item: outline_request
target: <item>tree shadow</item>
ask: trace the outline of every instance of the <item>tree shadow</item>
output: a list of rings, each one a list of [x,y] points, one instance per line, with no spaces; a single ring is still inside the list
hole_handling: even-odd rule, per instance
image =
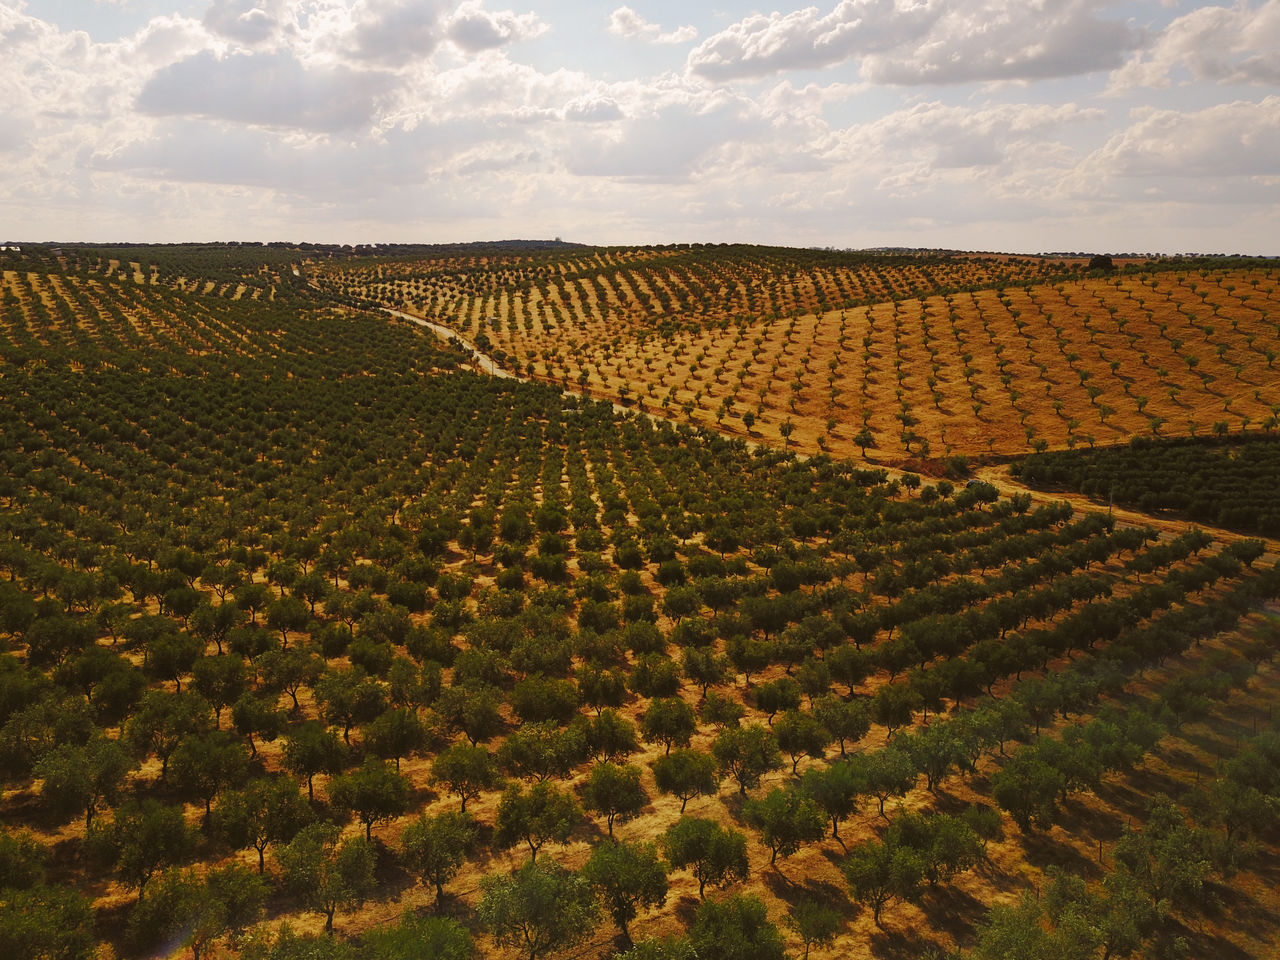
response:
[[[944,946],[937,941],[926,937],[917,929],[906,930],[885,928],[877,928],[869,939],[872,956],[886,960],[917,960],[932,950],[942,950]]]
[[[374,844],[377,860],[375,869],[376,891],[375,899],[384,901],[396,899],[417,883],[417,879],[410,874],[401,864],[396,852],[375,836]]]
[[[678,919],[687,927],[692,925],[702,902],[696,895],[687,894],[680,897],[674,904],[674,911]]]
[[[930,887],[926,887],[918,905],[929,921],[929,929],[945,933],[956,939],[972,930],[986,916],[989,906],[968,892],[948,883],[940,883]]]
[[[1099,865],[1072,847],[1054,840],[1051,835],[1039,833],[1023,833],[1021,839],[1025,862],[1043,871],[1050,866],[1056,866],[1073,875],[1080,876],[1090,879],[1097,879],[1100,872]]]

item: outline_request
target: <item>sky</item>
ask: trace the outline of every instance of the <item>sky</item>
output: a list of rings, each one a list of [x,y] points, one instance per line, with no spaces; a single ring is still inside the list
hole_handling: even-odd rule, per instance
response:
[[[0,241],[146,241],[277,240],[343,243],[438,242],[555,237],[592,244],[744,242],[831,247],[911,246],[1018,252],[1280,253],[1280,0],[1198,3],[1169,0],[818,0],[813,6],[656,0],[200,0],[0,0]]]

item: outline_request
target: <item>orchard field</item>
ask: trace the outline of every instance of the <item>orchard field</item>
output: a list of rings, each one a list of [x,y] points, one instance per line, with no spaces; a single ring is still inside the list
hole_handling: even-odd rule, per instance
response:
[[[1280,404],[1276,372],[1280,272],[1272,261],[1174,261],[1129,265],[1117,274],[1089,273],[1081,260],[848,254],[713,246],[687,249],[589,250],[536,261],[400,260],[329,264],[316,271],[323,287],[441,321],[496,352],[516,371],[703,426],[834,456],[872,455],[888,462],[1117,443],[1139,434],[1160,437],[1276,427]]]
[[[1266,956],[1280,930],[1277,860],[1280,568],[1269,528],[1139,519],[1016,486],[901,472],[945,455],[965,458],[1181,431],[1165,404],[1193,411],[1220,441],[1247,428],[1250,451],[1270,449],[1275,264],[1161,264],[1109,277],[1084,275],[1081,261],[717,248],[600,249],[541,244],[375,250],[283,245],[34,249],[0,260],[0,777],[0,945],[9,956],[61,960],[161,956],[402,960],[420,957],[972,957]],[[470,356],[373,303],[448,324],[534,383],[477,374]],[[1033,455],[1041,483],[1078,490],[1094,468]],[[1200,464],[1227,485],[1245,452]]]

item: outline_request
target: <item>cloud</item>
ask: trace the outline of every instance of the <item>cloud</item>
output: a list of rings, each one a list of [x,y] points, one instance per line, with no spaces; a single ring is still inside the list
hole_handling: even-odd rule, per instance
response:
[[[288,0],[212,0],[203,20],[204,25],[213,33],[249,47],[262,45],[276,39],[288,17]]]
[[[1202,7],[1174,20],[1148,46],[1111,74],[1109,92],[1118,94],[1142,87],[1167,87],[1176,73],[1183,70],[1192,80],[1239,84],[1280,84],[1280,0],[1264,0],[1261,6],[1252,9],[1242,2],[1232,7],[1218,6]]]
[[[906,85],[1063,77],[1116,68],[1138,40],[1126,23],[1098,18],[1099,0],[1024,0],[1015,4],[1000,0],[841,0],[825,15],[813,6],[787,14],[751,15],[702,42],[690,52],[686,66],[692,74],[719,81],[759,77],[782,71],[817,69],[856,60],[865,81]]]
[[[866,203],[889,199],[924,216],[932,208],[959,216],[978,215],[985,205],[1002,205],[1011,213],[1020,208],[1048,209],[1064,195],[1064,184],[1081,160],[1081,154],[1068,142],[1079,131],[1101,126],[1105,112],[1072,104],[1003,103],[957,106],[934,101],[915,104],[839,132],[822,154],[830,169],[828,180],[851,183],[851,189],[869,194]]]
[[[575,142],[562,152],[567,169],[576,176],[617,178],[641,182],[682,182],[692,178],[712,175],[717,165],[713,156],[719,151],[740,149],[741,145],[765,139],[769,130],[769,124],[749,105],[727,102],[702,106],[692,103],[668,106],[649,114],[624,120],[615,132]]]
[[[154,116],[184,115],[213,117],[248,124],[296,128],[314,131],[331,132],[369,125],[374,119],[377,101],[391,87],[388,75],[370,71],[354,71],[344,67],[305,67],[289,53],[235,54],[221,58],[207,50],[159,70],[146,84],[137,100],[139,109]]]
[[[695,40],[698,34],[697,27],[686,25],[665,33],[658,24],[648,22],[630,7],[625,5],[614,10],[610,15],[608,31],[612,34],[625,38],[640,39],[655,43],[666,44],[678,44]]]
[[[1216,182],[1228,177],[1276,181],[1280,151],[1280,95],[1271,95],[1258,102],[1237,101],[1216,105],[1197,111],[1143,110],[1129,127],[1117,133],[1089,158],[1085,171],[1099,178],[1175,178]]]
[[[345,52],[359,59],[390,67],[397,67],[432,55],[443,38],[443,5],[437,0],[359,0],[352,10],[352,25],[350,43]]]
[[[479,3],[465,3],[450,17],[445,31],[447,38],[460,48],[468,52],[475,52],[497,48],[517,41],[535,38],[545,32],[547,26],[541,23],[536,15],[531,13],[518,15],[509,10],[493,13],[484,10]]]
[[[351,12],[352,24],[350,40],[343,50],[360,60],[394,68],[429,59],[446,39],[464,53],[477,53],[539,36],[546,28],[534,13],[518,14],[511,11],[487,12],[478,0],[469,0],[457,6],[438,0],[357,0]]]
[[[616,101],[608,97],[590,95],[578,98],[566,105],[564,111],[564,118],[569,121],[594,123],[609,122],[621,119],[623,115],[619,106]]]
[[[0,205],[12,235],[182,240],[195,236],[288,237],[351,242],[556,234],[597,242],[728,240],[827,245],[943,245],[1013,249],[1239,249],[1273,253],[1280,202],[1280,95],[1268,88],[1252,96],[1220,84],[1263,83],[1274,66],[1276,0],[1204,7],[1150,33],[1105,19],[1120,4],[1071,0],[806,0],[819,7],[735,22],[694,51],[705,69],[655,73],[669,58],[649,44],[671,35],[627,6],[593,29],[631,40],[628,56],[599,69],[545,68],[561,36],[511,0],[203,0],[199,17],[154,16],[133,34],[108,42],[40,19],[18,0],[0,0],[0,156]],[[1187,94],[1126,114],[1113,99],[1103,112],[1083,85],[1035,84],[1036,78],[1094,69],[1108,62],[1113,86],[1183,85]],[[870,90],[873,84],[951,83],[968,78],[1027,81],[974,99],[968,90],[920,97],[912,90]],[[786,72],[839,63],[850,66],[815,77]],[[734,87],[717,81],[773,74],[776,80]]]

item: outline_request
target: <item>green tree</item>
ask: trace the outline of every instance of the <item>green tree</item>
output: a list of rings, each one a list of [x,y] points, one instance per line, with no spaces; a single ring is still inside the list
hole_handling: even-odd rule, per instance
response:
[[[510,701],[513,711],[519,719],[525,722],[555,721],[561,724],[567,723],[577,712],[579,701],[578,689],[572,681],[535,675],[519,681],[511,691]]]
[[[244,960],[359,960],[354,947],[349,943],[325,934],[311,935],[296,934],[287,922],[281,923],[274,937],[268,931],[252,934],[243,945],[241,956]]]
[[[145,671],[156,680],[173,682],[176,694],[181,694],[181,679],[191,670],[197,658],[201,656],[204,644],[189,634],[173,632],[165,632],[155,637],[147,644],[145,664]]]
[[[371,754],[385,760],[394,760],[397,772],[399,771],[401,758],[410,756],[422,750],[427,744],[427,732],[415,711],[403,708],[394,708],[386,711],[374,720],[365,730],[365,743]]]
[[[95,859],[113,868],[124,887],[138,890],[139,901],[143,898],[147,882],[163,867],[177,864],[187,857],[194,845],[194,838],[184,819],[181,807],[172,807],[150,798],[141,801],[127,800],[117,808],[110,824],[94,824],[87,837],[87,847]]]
[[[350,746],[350,732],[353,726],[369,722],[381,714],[386,707],[383,687],[376,679],[367,675],[357,667],[349,671],[332,671],[324,674],[315,685],[315,695],[323,711],[323,717],[327,723],[343,727],[343,741]]]
[[[729,727],[738,727],[745,714],[745,709],[739,701],[731,697],[712,691],[700,705],[699,710],[699,717],[703,722],[712,724],[719,730]]]
[[[129,921],[129,938],[135,948],[150,949],[161,943],[178,943],[191,949],[193,960],[200,960],[215,941],[228,932],[242,930],[260,916],[267,894],[267,885],[263,878],[238,864],[211,871],[202,878],[190,870],[170,870],[156,879],[149,897],[135,906]]]
[[[325,931],[331,934],[338,909],[357,908],[371,895],[375,887],[375,854],[371,843],[362,837],[340,841],[340,829],[332,823],[315,823],[303,829],[278,854],[286,886],[307,908],[326,916]]]
[[[872,840],[856,845],[844,862],[843,869],[853,899],[857,902],[871,907],[875,924],[880,927],[883,907],[893,899],[913,900],[917,895],[924,871],[924,863],[920,854],[910,847],[896,842]]]
[[[362,936],[361,960],[464,960],[470,960],[474,953],[474,945],[469,931],[461,923],[451,918],[419,916],[412,910],[406,910],[398,923],[372,929]]]
[[[692,944],[687,937],[682,937],[658,939],[650,937],[636,943],[629,949],[615,955],[615,960],[697,960]]]
[[[804,845],[820,841],[824,835],[825,817],[811,798],[799,790],[784,788],[775,788],[762,798],[750,798],[743,806],[743,816],[746,823],[761,833],[762,842],[771,849],[770,865],[775,865],[779,855],[785,858],[796,852]]]
[[[269,627],[280,632],[282,645],[286,650],[288,647],[288,633],[304,630],[312,620],[309,604],[301,598],[293,596],[284,596],[269,603],[266,607],[266,620]]]
[[[548,840],[563,844],[582,815],[582,811],[572,796],[547,783],[535,783],[526,793],[518,783],[509,786],[499,802],[493,843],[497,849],[506,849],[523,842],[528,845],[531,863]]]
[[[704,898],[706,885],[723,886],[736,881],[744,881],[749,876],[745,834],[727,829],[708,819],[684,816],[666,830],[661,840],[662,849],[669,863],[676,869],[689,867],[699,883],[699,897]]]
[[[728,678],[729,661],[726,657],[711,650],[690,647],[683,650],[682,665],[685,676],[701,688],[702,696],[706,698],[709,687],[723,684]]]
[[[270,650],[260,656],[260,666],[264,688],[276,692],[284,691],[289,694],[295,711],[300,709],[298,694],[303,686],[314,687],[324,672],[325,664],[318,656],[308,650],[296,647],[289,650]]]
[[[745,795],[748,789],[757,785],[765,774],[779,768],[782,763],[774,734],[763,725],[755,723],[740,727],[724,729],[715,740],[712,750],[722,774],[730,776],[738,783],[741,795]]]
[[[1167,796],[1157,795],[1150,803],[1146,821],[1140,831],[1128,827],[1114,849],[1117,867],[1132,877],[1138,886],[1154,901],[1166,900],[1174,904],[1184,905],[1193,902],[1201,893],[1213,870],[1210,836],[1207,832],[1189,822],[1181,809]]]
[[[0,834],[0,889],[29,889],[44,882],[46,854],[44,846],[27,833],[6,832]]]
[[[314,819],[311,809],[301,796],[298,785],[286,776],[254,778],[243,790],[229,793],[221,798],[214,819],[218,832],[232,848],[252,847],[258,854],[258,872],[263,874],[265,867],[265,850],[269,845],[288,843],[304,827]]]
[[[243,661],[235,655],[221,655],[213,657],[201,657],[192,665],[193,687],[214,710],[215,728],[219,725],[222,710],[236,701],[246,689],[247,681]]]
[[[274,742],[286,728],[286,715],[276,706],[277,698],[273,696],[259,696],[253,693],[244,693],[232,706],[232,725],[236,732],[245,737],[249,745],[251,757],[257,758],[257,744],[254,737],[268,743]]]
[[[631,765],[621,766],[610,763],[601,763],[592,768],[583,791],[584,804],[587,809],[605,815],[609,837],[613,836],[614,821],[624,822],[637,816],[643,810],[649,799],[640,783],[640,768]]]
[[[424,813],[406,827],[402,835],[403,852],[402,861],[409,872],[425,884],[435,885],[437,905],[444,897],[444,885],[456,875],[475,847],[478,831],[475,821],[465,812],[446,812],[430,818]]]
[[[696,721],[693,709],[682,699],[678,697],[654,699],[641,717],[641,732],[646,742],[661,743],[665,746],[665,752],[669,754],[673,745],[687,747],[696,728]]]
[[[461,801],[461,811],[465,812],[467,802],[480,796],[483,792],[501,787],[502,782],[492,755],[486,748],[469,744],[455,744],[439,754],[432,763],[431,778],[434,782],[447,785],[452,793],[458,795]]]
[[[784,919],[784,923],[800,938],[804,946],[803,960],[807,960],[812,947],[828,947],[833,944],[836,936],[842,926],[840,915],[834,910],[814,900],[804,899],[794,905]]]
[[[502,769],[509,775],[540,782],[550,777],[564,777],[586,757],[586,730],[581,722],[562,729],[554,720],[524,724],[508,735],[499,748],[496,756]]]
[[[764,683],[757,687],[755,693],[756,708],[767,714],[770,727],[776,714],[786,710],[798,709],[801,703],[801,691],[797,682],[789,677],[783,677],[776,680]]]
[[[236,605],[244,611],[248,611],[251,623],[257,623],[257,614],[261,613],[271,601],[271,587],[265,584],[242,584],[236,587]]]
[[[679,797],[681,801],[680,813],[684,813],[688,800],[697,796],[713,796],[719,791],[720,781],[717,775],[715,758],[707,753],[687,748],[682,748],[657,759],[652,765],[656,785],[660,791]]]
[[[177,788],[203,802],[205,809],[205,825],[209,823],[213,800],[223,791],[243,784],[248,777],[248,758],[241,744],[226,731],[214,730],[202,735],[194,734],[185,738],[174,753],[172,759],[172,780]]]
[[[907,683],[890,683],[882,686],[872,700],[871,713],[874,721],[887,727],[890,737],[901,727],[910,723],[915,709],[920,705],[919,694]]]
[[[102,805],[112,803],[117,797],[127,774],[135,765],[122,746],[114,740],[98,735],[82,746],[66,744],[55,747],[38,760],[33,774],[43,781],[41,796],[47,808],[63,822],[79,814],[84,814],[86,830],[90,827],[94,817]]]
[[[567,870],[554,862],[536,862],[531,860],[511,874],[486,876],[481,882],[483,893],[476,915],[498,944],[520,948],[530,960],[562,952],[590,936],[598,923],[599,910],[593,889],[585,877]]]
[[[821,759],[832,738],[825,726],[811,714],[798,710],[788,710],[783,714],[774,730],[778,745],[792,760],[792,775],[796,773],[799,760],[806,756]]]
[[[47,886],[40,884],[27,889],[8,889],[0,899],[0,950],[3,956],[25,960],[90,960],[95,956],[97,944],[91,902],[77,891],[64,886]]]
[[[145,694],[138,708],[124,726],[122,741],[139,755],[154,754],[161,762],[160,780],[167,780],[168,764],[173,752],[188,735],[200,733],[207,728],[211,712],[209,705],[200,697],[184,696],[161,690],[153,690]]]
[[[631,938],[628,926],[642,907],[657,908],[665,903],[668,890],[666,864],[660,859],[655,844],[624,842],[597,846],[581,872],[596,891],[606,911],[618,926],[625,943],[630,944]]]
[[[435,711],[447,727],[462,732],[473,746],[494,736],[502,729],[503,723],[499,710],[500,699],[491,688],[476,686],[452,686],[442,691],[434,706]]]
[[[813,703],[813,715],[826,729],[831,736],[839,745],[841,758],[845,757],[847,744],[859,742],[870,730],[870,718],[869,711],[864,700],[846,700],[833,694],[819,697]]]
[[[588,756],[598,762],[623,763],[628,757],[639,749],[635,725],[612,709],[605,709],[591,721],[586,729],[586,751]]]
[[[840,823],[857,811],[859,797],[867,788],[863,765],[852,761],[834,762],[825,769],[809,769],[801,780],[801,787],[813,800],[817,806],[832,824],[832,837],[843,844],[838,832]]]
[[[1054,940],[1042,924],[1043,908],[1031,894],[1025,894],[1018,906],[997,906],[992,908],[985,921],[978,929],[978,939],[973,951],[974,960],[1037,960],[1057,956]]]
[[[342,771],[347,751],[336,734],[326,729],[321,723],[314,721],[305,721],[295,726],[286,740],[283,755],[284,767],[295,775],[305,777],[309,800],[314,800],[313,780],[316,774],[334,775]]]
[[[1066,778],[1063,771],[1046,762],[1033,749],[1028,748],[1017,752],[1009,762],[991,777],[991,795],[998,805],[1009,813],[1023,832],[1029,832],[1035,827],[1049,827],[1057,820],[1059,813],[1058,798],[1066,793]]]
[[[783,960],[785,953],[782,937],[776,926],[768,920],[766,907],[760,899],[752,895],[735,894],[719,901],[705,901],[700,905],[690,930],[690,939],[699,960]]]
[[[408,807],[410,787],[409,781],[386,762],[367,757],[363,764],[353,772],[335,778],[330,784],[329,795],[331,803],[336,807],[354,812],[366,830],[366,840],[370,840],[373,824],[389,821],[404,814]]]
[[[892,745],[867,756],[861,771],[868,790],[877,797],[879,816],[884,817],[884,804],[891,797],[904,795],[916,782],[918,772],[906,752]]]

